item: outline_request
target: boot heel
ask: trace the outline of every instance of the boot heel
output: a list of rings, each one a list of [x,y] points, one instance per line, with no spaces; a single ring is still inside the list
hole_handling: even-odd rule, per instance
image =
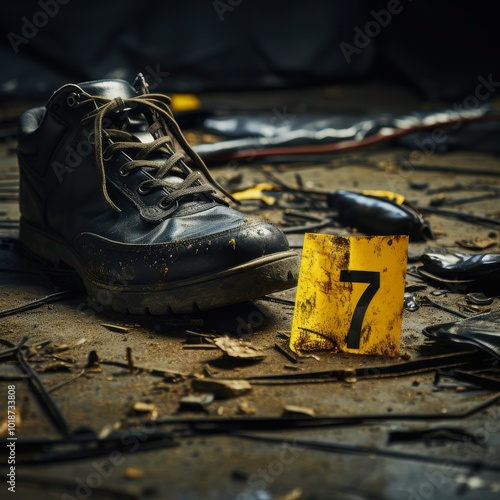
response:
[[[30,253],[57,268],[64,267],[58,251],[53,239],[46,236],[39,230],[35,228],[23,219],[21,219],[19,232],[20,236],[20,240],[23,245]]]

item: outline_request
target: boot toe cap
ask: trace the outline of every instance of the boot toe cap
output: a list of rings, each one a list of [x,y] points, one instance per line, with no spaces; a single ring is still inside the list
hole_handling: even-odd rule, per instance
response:
[[[119,282],[118,277],[122,276],[128,285],[165,285],[227,270],[271,255],[290,251],[288,241],[280,229],[269,222],[245,218],[240,226],[206,236],[184,240],[180,239],[150,244],[138,244],[114,241],[92,233],[84,233],[77,238],[77,251],[86,277],[95,282],[111,284]]]

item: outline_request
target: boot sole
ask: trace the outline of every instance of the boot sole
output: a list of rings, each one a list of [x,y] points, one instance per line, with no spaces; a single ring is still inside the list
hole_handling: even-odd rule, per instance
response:
[[[254,299],[275,292],[287,289],[296,285],[299,271],[299,255],[291,250],[261,257],[240,265],[222,271],[172,283],[161,287],[157,285],[128,285],[123,278],[118,278],[115,284],[103,283],[89,278],[74,251],[62,240],[57,237],[46,234],[21,219],[20,236],[22,244],[32,253],[57,267],[63,263],[75,270],[83,281],[89,296],[101,305],[122,313],[163,315],[189,313],[213,309]]]

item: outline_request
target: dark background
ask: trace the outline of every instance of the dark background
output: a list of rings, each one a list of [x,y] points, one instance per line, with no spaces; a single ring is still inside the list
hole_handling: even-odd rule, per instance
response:
[[[388,24],[347,62],[340,46],[342,42],[354,45],[355,27],[364,32],[367,23],[373,20],[372,10],[377,12],[388,7],[389,1],[337,0],[200,0],[159,2],[123,0],[64,0],[34,1],[21,0],[4,4],[0,22],[2,33],[0,45],[0,100],[44,99],[63,83],[105,78],[133,79],[140,70],[148,76],[156,91],[188,92],[236,90],[262,88],[285,88],[334,83],[358,82],[372,79],[402,82],[430,100],[452,101],[473,93],[479,76],[500,78],[498,15],[488,2],[457,2],[450,0],[400,0],[398,10]],[[54,15],[43,15],[42,3]]]

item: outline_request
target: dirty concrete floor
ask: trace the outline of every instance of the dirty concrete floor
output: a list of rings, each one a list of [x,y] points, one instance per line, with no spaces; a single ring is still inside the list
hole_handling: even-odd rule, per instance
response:
[[[88,458],[40,463],[17,463],[16,470],[18,498],[167,499],[347,499],[498,498],[500,490],[500,409],[497,404],[463,418],[462,414],[492,399],[498,393],[461,386],[435,386],[435,370],[396,377],[315,381],[288,384],[253,380],[251,392],[238,397],[216,400],[200,411],[180,407],[180,398],[193,393],[191,379],[209,376],[236,379],[269,375],[366,368],[381,367],[470,349],[432,342],[421,333],[424,326],[458,320],[455,314],[429,307],[404,313],[400,358],[391,358],[322,352],[298,360],[290,359],[275,346],[287,351],[295,289],[273,295],[285,301],[261,300],[191,316],[173,317],[130,316],[104,310],[80,291],[72,298],[0,318],[0,338],[16,344],[28,336],[26,355],[66,420],[70,431],[118,438],[99,455],[90,443]],[[489,155],[469,152],[423,155],[418,165],[452,167],[450,173],[431,169],[399,172],[394,168],[396,156],[409,153],[385,147],[354,152],[319,163],[269,165],[253,162],[237,167],[244,186],[267,180],[266,171],[292,185],[299,173],[308,188],[335,189],[391,189],[424,207],[437,195],[410,188],[412,183],[427,183],[431,189],[476,183],[500,185],[500,176],[461,174],[460,169],[499,169],[499,160]],[[61,290],[81,286],[71,273],[43,268],[26,257],[17,244],[17,228],[0,228],[0,312]],[[300,93],[268,93],[250,97],[264,107],[293,113],[321,108],[343,113],[347,102],[356,103],[357,111],[386,109],[400,111],[422,105],[415,97],[400,89],[363,87],[316,89]],[[281,418],[287,405],[306,407],[317,416],[332,417],[380,416],[377,420],[345,421],[342,425],[313,428],[240,431],[192,435],[181,422],[173,439],[153,440],[156,434],[173,428],[161,422],[170,419]],[[428,218],[437,240],[410,244],[407,284],[423,284],[416,297],[428,297],[468,317],[480,312],[469,310],[463,294],[448,290],[435,296],[436,288],[417,279],[412,270],[424,249],[434,247],[458,248],[457,240],[479,236],[499,241],[486,251],[499,252],[500,234],[496,229],[431,214]],[[19,374],[13,363],[0,364],[0,429],[5,440],[7,385],[16,384],[18,442],[61,438],[61,434],[26,380],[7,381]],[[264,351],[264,361],[237,365],[224,362],[220,351],[190,332],[241,338]],[[0,144],[0,183],[16,185],[18,177],[13,138]],[[453,209],[499,218],[498,199],[469,203]],[[0,200],[0,219],[18,219],[16,191]],[[446,428],[432,439],[395,440],[398,432]],[[50,452],[39,443],[36,454],[18,454],[18,458],[49,458]],[[224,165],[212,169],[223,182],[236,172]],[[281,212],[268,208],[258,213],[280,222]],[[300,251],[303,235],[289,235],[290,243]],[[91,350],[98,354],[99,366],[87,367]],[[349,235],[348,229],[333,227],[321,231]],[[474,358],[488,367],[492,359],[476,353]],[[465,190],[447,196],[467,197],[478,193]],[[500,310],[497,297],[487,309]],[[62,453],[70,450],[61,445],[51,451]],[[145,403],[144,412],[136,412],[137,403]],[[364,96],[364,107],[356,96]]]

